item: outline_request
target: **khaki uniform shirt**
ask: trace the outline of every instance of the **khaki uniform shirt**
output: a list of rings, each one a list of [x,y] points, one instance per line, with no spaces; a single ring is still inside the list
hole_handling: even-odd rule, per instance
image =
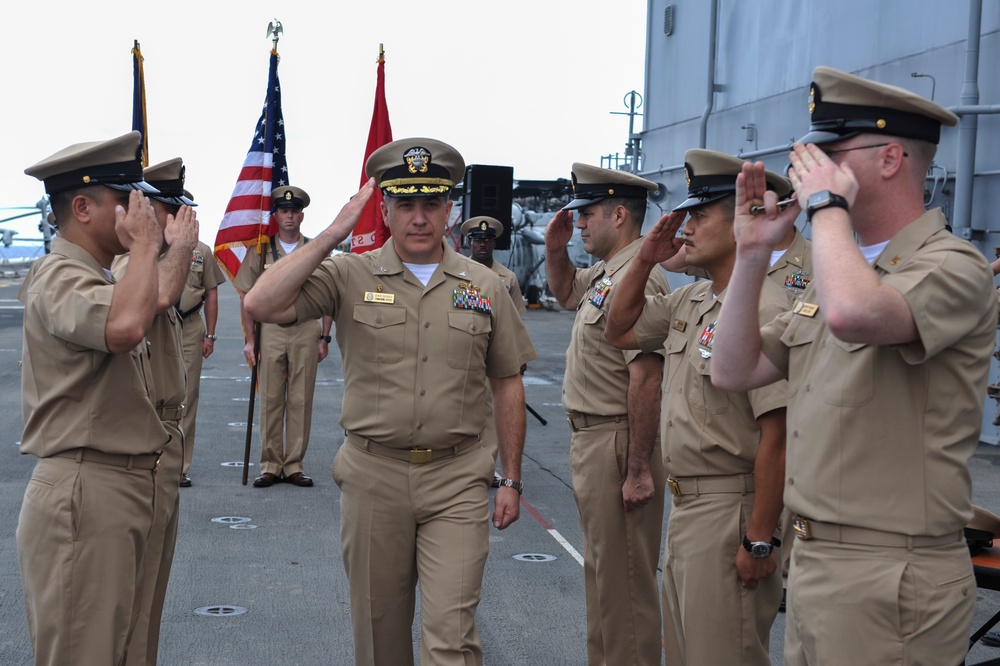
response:
[[[192,253],[190,271],[179,302],[179,308],[182,313],[191,311],[202,303],[206,292],[217,287],[225,281],[225,277],[214,258],[211,248],[200,241]]]
[[[82,446],[111,454],[142,455],[162,451],[169,438],[150,400],[152,381],[149,362],[150,350],[145,341],[129,353],[114,354],[107,351],[105,333],[114,287],[113,280],[88,251],[60,237],[52,239],[51,254],[35,261],[18,294],[24,305],[24,326],[22,360],[22,396],[24,428],[20,450],[42,458]]]
[[[683,287],[668,295],[647,296],[647,303],[633,330],[642,351],[665,351],[660,425],[665,464],[669,473],[676,477],[752,474],[760,438],[760,429],[756,419],[765,413],[787,406],[787,382],[782,381],[749,392],[730,392],[715,388],[710,381],[711,358],[716,326],[727,291],[713,298],[712,281],[700,281]],[[768,321],[789,308],[786,293],[772,282],[764,280],[758,310],[761,321]]]
[[[184,404],[186,393],[186,368],[183,356],[183,333],[181,319],[176,309],[172,306],[163,312],[157,313],[147,334],[147,340],[149,347],[149,361],[153,380],[150,394],[157,411],[164,407],[179,407]],[[116,257],[112,264],[112,270],[116,279],[122,279],[126,272],[130,256],[126,254]],[[176,420],[179,416],[171,415],[165,420]]]
[[[235,287],[243,293],[248,292],[253,286],[262,272],[286,255],[284,248],[275,236],[263,250],[263,261],[254,248],[249,248],[247,254],[238,271],[233,283]],[[265,337],[269,328],[278,326],[274,324],[261,323],[261,338]],[[302,236],[296,246],[296,249],[309,241],[306,237]]]
[[[523,316],[526,311],[526,305],[516,276],[507,268],[494,259],[491,268],[498,276],[514,302],[515,308],[519,316]]]
[[[762,328],[764,354],[788,377],[792,399],[789,406],[785,502],[792,511],[819,521],[913,535],[942,536],[962,529],[972,515],[970,476],[966,465],[978,442],[985,391],[996,329],[996,300],[990,267],[978,250],[944,230],[944,216],[936,209],[926,213],[896,234],[873,265],[882,283],[898,290],[909,304],[920,339],[901,346],[880,346],[842,342],[829,331],[812,284],[792,310]]]
[[[812,279],[812,272],[811,243],[796,229],[793,241],[780,258],[767,270],[767,276],[779,286],[786,290],[790,302],[802,295]]]
[[[578,303],[566,359],[566,368],[563,385],[563,403],[566,410],[600,416],[626,415],[629,380],[628,364],[642,352],[635,350],[618,350],[605,340],[604,334],[607,318],[615,291],[614,285],[621,280],[643,241],[640,237],[606,261],[600,261],[589,268],[576,270],[570,299]],[[645,294],[668,294],[669,288],[664,272],[655,267],[646,283]],[[662,355],[662,350],[655,350]]]
[[[426,287],[402,265],[391,238],[382,248],[362,254],[345,254],[325,259],[302,288],[294,307],[299,321],[332,314],[336,324],[336,338],[342,355],[345,389],[340,425],[350,432],[390,447],[442,449],[455,446],[485,430],[486,377],[501,378],[518,375],[521,365],[536,357],[512,302],[495,273],[444,245],[444,255]],[[477,311],[469,285],[477,286],[484,303]]]

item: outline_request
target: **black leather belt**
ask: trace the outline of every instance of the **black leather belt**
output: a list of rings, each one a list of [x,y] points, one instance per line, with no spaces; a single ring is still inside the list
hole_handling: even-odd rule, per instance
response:
[[[386,457],[407,462],[411,464],[422,464],[442,460],[456,455],[480,443],[479,435],[469,437],[461,443],[452,447],[436,449],[411,448],[407,449],[387,447],[372,440],[355,435],[347,432],[346,438],[349,443],[358,448],[379,456]]]

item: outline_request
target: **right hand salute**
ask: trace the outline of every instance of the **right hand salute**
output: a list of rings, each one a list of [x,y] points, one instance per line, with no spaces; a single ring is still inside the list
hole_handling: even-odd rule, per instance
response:
[[[686,212],[680,211],[673,211],[661,217],[656,224],[644,237],[636,256],[638,260],[654,264],[659,264],[675,256],[684,244],[684,240],[676,236],[686,217]]]
[[[162,243],[163,235],[150,201],[147,197],[137,190],[132,190],[129,196],[129,203],[127,212],[122,206],[116,206],[116,230],[119,240],[128,252],[145,244],[154,246],[158,251]]]
[[[548,225],[545,232],[545,245],[547,250],[557,250],[566,246],[570,241],[572,237],[574,225],[574,216],[572,211],[561,210],[556,213]]]
[[[769,253],[784,239],[800,212],[798,204],[780,210],[777,205],[778,197],[774,191],[768,190],[764,164],[760,162],[753,164],[748,162],[743,165],[741,173],[737,176],[734,233],[739,251],[757,249]],[[755,205],[763,205],[765,210],[760,214],[753,214],[750,209]]]

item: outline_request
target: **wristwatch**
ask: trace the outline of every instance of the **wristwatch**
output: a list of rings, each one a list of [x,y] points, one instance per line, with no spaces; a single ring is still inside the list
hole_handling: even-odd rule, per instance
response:
[[[843,196],[833,193],[828,190],[823,190],[810,195],[807,200],[806,212],[808,221],[811,221],[815,212],[827,207],[839,207],[846,211],[850,209],[847,201]]]
[[[218,340],[217,339],[217,335],[215,334],[206,334],[205,338],[214,341]]]
[[[319,335],[319,340],[323,341],[329,344],[332,340],[332,336],[328,335],[321,335],[320,337]]]
[[[515,489],[519,494],[519,495],[523,494],[523,482],[505,478],[501,478],[498,482],[498,486],[503,487],[509,487]]]
[[[779,539],[773,537],[770,542],[757,541],[751,542],[745,534],[743,540],[743,548],[750,553],[753,558],[758,559],[763,559],[770,556],[774,547],[780,547],[781,543]]]

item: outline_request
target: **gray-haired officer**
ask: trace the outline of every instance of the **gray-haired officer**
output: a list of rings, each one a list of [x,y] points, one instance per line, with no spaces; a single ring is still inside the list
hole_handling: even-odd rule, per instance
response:
[[[155,470],[161,451],[172,444],[151,398],[153,389],[145,338],[154,318],[158,289],[157,262],[164,236],[145,194],[156,191],[143,182],[138,131],[114,139],[73,145],[24,170],[43,181],[59,224],[59,234],[52,242],[52,253],[34,262],[18,296],[24,304],[22,395],[24,427],[20,451],[38,458],[23,501],[16,535],[29,626],[36,664],[96,666],[122,663],[127,639],[137,617],[136,596],[156,501]],[[130,267],[119,282],[110,277],[112,258],[126,251],[133,255]]]
[[[460,229],[462,235],[467,239],[471,252],[470,257],[474,260],[493,270],[500,278],[511,297],[519,315],[523,316],[526,311],[526,305],[516,275],[502,264],[494,259],[493,255],[497,239],[504,231],[503,224],[495,218],[487,216],[476,216],[464,222]]]
[[[452,204],[447,195],[464,174],[464,160],[453,147],[430,138],[397,139],[372,153],[365,168],[371,178],[322,234],[265,273],[244,299],[248,312],[263,321],[290,323],[332,314],[343,362],[345,390],[340,422],[348,434],[334,461],[333,475],[341,490],[341,540],[344,564],[349,579],[356,665],[403,666],[413,663],[412,628],[417,578],[421,592],[421,663],[442,666],[482,665],[482,651],[475,620],[488,548],[489,489],[496,463],[482,443],[487,376],[493,397],[503,478],[496,493],[493,526],[503,530],[519,517],[521,455],[525,430],[524,394],[519,367],[535,356],[509,296],[494,272],[452,250],[443,239]],[[376,185],[383,190],[382,213],[392,237],[377,251],[328,257],[330,251],[347,238]]]
[[[783,579],[778,571],[781,540],[775,537],[782,505],[787,384],[782,382],[751,392],[726,392],[708,381],[720,308],[728,300],[736,248],[733,226],[736,180],[745,161],[716,151],[693,149],[684,154],[689,196],[647,234],[627,274],[622,279],[605,330],[608,341],[623,349],[663,350],[666,355],[660,419],[664,461],[673,502],[668,527],[663,578],[664,643],[670,664],[769,664],[769,632],[779,607]],[[689,264],[705,271],[711,280],[692,283],[665,296],[644,296],[643,285],[650,271],[683,247]],[[764,321],[789,308],[786,292],[766,279],[757,307]],[[788,180],[768,171],[767,186],[784,196],[791,190]],[[679,239],[675,233],[687,216]]]
[[[571,169],[575,198],[556,215],[545,230],[546,269],[549,288],[563,308],[576,309],[563,386],[563,399],[572,433],[570,459],[573,487],[584,536],[584,567],[587,610],[587,647],[589,664],[659,664],[661,660],[660,619],[657,576],[663,518],[665,476],[657,431],[660,405],[659,394],[663,362],[662,352],[644,353],[614,349],[604,338],[607,315],[621,279],[639,249],[647,197],[658,185],[629,173],[575,163]],[[577,269],[570,261],[566,247],[572,236],[574,209],[586,252],[601,260],[588,269]],[[664,274],[659,270],[644,285],[648,294],[666,294],[669,290]]]
[[[159,276],[155,318],[147,335],[154,405],[171,439],[161,456],[156,478],[157,490],[154,519],[147,544],[138,620],[129,640],[126,664],[130,666],[156,666],[161,617],[174,554],[179,519],[179,494],[177,481],[181,471],[185,444],[180,423],[185,412],[186,374],[183,356],[181,319],[175,307],[184,285],[191,254],[198,240],[198,223],[193,211],[194,201],[184,190],[185,168],[181,158],[175,158],[143,169],[144,180],[159,191],[149,196],[159,224],[164,231],[165,245],[157,265]],[[129,253],[116,258],[111,267],[117,279],[125,276],[131,257]]]
[[[284,257],[304,247],[310,240],[301,234],[300,228],[304,218],[304,208],[310,204],[309,195],[299,187],[285,186],[274,189],[271,200],[278,226],[278,234],[269,243],[262,256],[249,252],[233,281],[241,296],[241,314],[245,335],[244,355],[249,365],[259,364],[258,385],[260,397],[261,474],[253,481],[254,487],[265,488],[281,481],[300,487],[313,487],[313,479],[303,473],[303,460],[307,450],[311,431],[312,409],[318,364],[328,356],[332,321],[331,317],[323,317],[322,322],[303,320],[291,326],[279,326],[268,323],[261,324],[259,350],[255,355],[255,321],[242,305],[244,297],[263,273]]]
[[[955,114],[909,91],[818,66],[810,95],[811,131],[793,146],[791,181],[811,223],[815,278],[793,309],[761,328],[754,312],[740,305],[755,300],[766,257],[800,210],[796,206],[781,213],[761,184],[762,165],[745,166],[738,190],[736,229],[738,252],[730,296],[723,308],[712,369],[712,383],[739,390],[787,377],[790,384],[785,503],[797,516],[789,583],[784,663],[791,665],[841,663],[960,664],[967,650],[977,588],[962,531],[973,514],[968,462],[979,441],[985,388],[996,334],[997,302],[988,262],[974,246],[949,234],[941,210],[924,210],[924,182],[944,125],[956,125]],[[765,204],[764,215],[750,215],[750,204]]]

